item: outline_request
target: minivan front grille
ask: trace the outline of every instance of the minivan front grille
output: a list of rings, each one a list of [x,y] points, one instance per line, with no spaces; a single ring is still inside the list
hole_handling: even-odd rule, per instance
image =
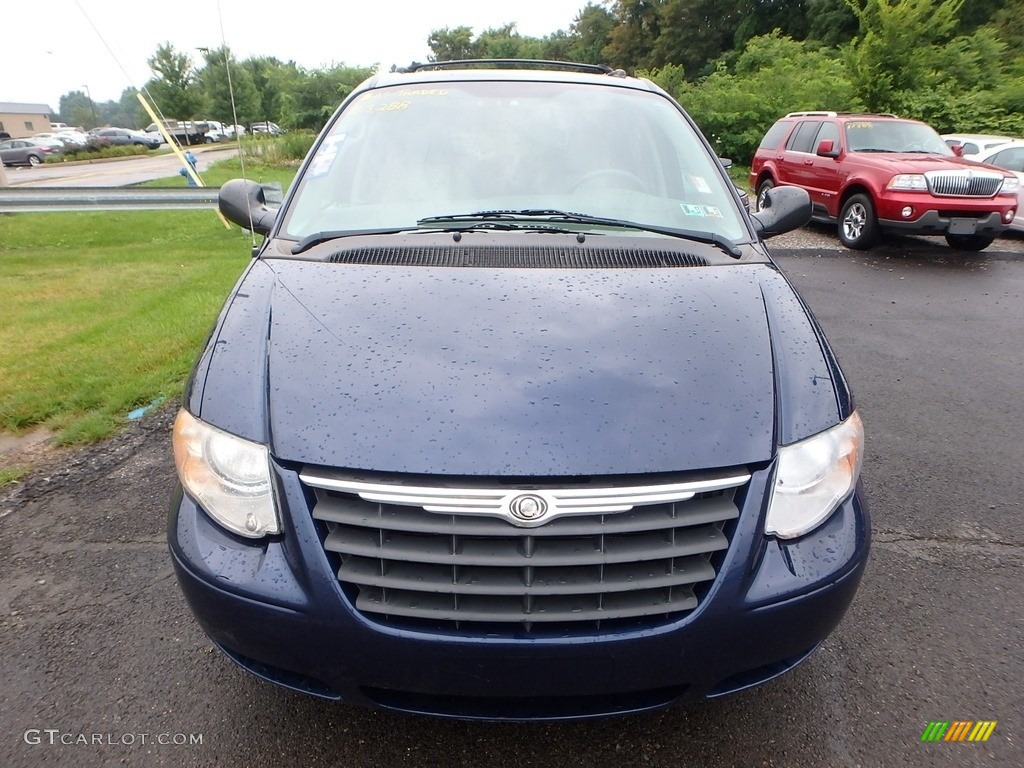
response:
[[[413,487],[400,483],[369,483],[338,473],[308,468],[301,473],[301,480],[316,493],[313,517],[324,524],[324,546],[339,579],[363,615],[391,626],[427,626],[437,629],[518,633],[536,628],[582,632],[631,620],[660,621],[677,618],[695,609],[716,575],[716,565],[729,545],[727,525],[739,515],[735,494],[750,478],[744,470],[659,485],[600,487],[589,492],[576,486],[439,486]],[[508,512],[523,498],[535,499],[547,521],[517,519]],[[599,498],[598,509],[619,509],[593,513],[593,504],[580,498]],[[479,498],[500,498],[498,505],[480,506]]]
[[[929,171],[924,174],[932,194],[937,196],[990,198],[997,194],[1003,182],[1003,175],[998,173],[973,170],[961,171]]]

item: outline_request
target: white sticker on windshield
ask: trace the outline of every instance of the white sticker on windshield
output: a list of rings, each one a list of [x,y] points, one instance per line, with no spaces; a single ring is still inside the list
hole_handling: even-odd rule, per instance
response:
[[[702,177],[693,175],[689,175],[688,178],[691,184],[695,187],[698,192],[705,194],[711,194],[711,190],[706,180]]]
[[[698,216],[702,217],[705,216],[705,211],[703,207],[699,205],[693,205],[680,203],[680,207],[687,216]]]
[[[311,178],[325,175],[330,169],[337,155],[339,147],[346,138],[345,132],[337,135],[328,136],[324,141],[310,165],[307,175]]]

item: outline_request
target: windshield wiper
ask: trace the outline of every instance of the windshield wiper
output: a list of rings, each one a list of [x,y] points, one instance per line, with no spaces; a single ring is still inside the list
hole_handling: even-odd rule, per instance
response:
[[[738,259],[743,253],[734,242],[714,232],[688,230],[652,225],[626,220],[594,216],[587,214],[551,209],[523,209],[521,210],[492,210],[472,213],[430,217],[417,221],[421,225],[458,222],[498,220],[504,222],[527,218],[540,218],[546,221],[589,225],[638,230],[714,245],[733,257]]]
[[[373,235],[394,234],[411,231],[416,231],[418,227],[397,227],[393,228],[384,228],[356,230],[345,230],[323,231],[313,233],[300,240],[292,249],[291,253],[296,256],[314,246],[334,240],[348,237],[364,235]]]
[[[525,227],[502,218],[472,214],[473,215],[447,217],[443,216],[426,218],[419,221],[416,226],[354,230],[332,230],[318,232],[308,235],[293,246],[291,253],[296,256],[317,245],[343,238],[358,236],[437,232],[456,233],[486,230],[494,230],[507,231],[528,229],[532,231],[551,233],[570,233],[566,228],[541,224],[536,224]],[[430,226],[436,224],[462,224],[466,225],[438,227]]]

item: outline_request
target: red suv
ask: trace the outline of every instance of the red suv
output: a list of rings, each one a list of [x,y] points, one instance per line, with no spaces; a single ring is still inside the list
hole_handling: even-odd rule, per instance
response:
[[[753,158],[750,181],[760,207],[765,191],[776,185],[796,185],[809,191],[815,220],[837,223],[839,239],[850,249],[868,249],[886,232],[944,236],[951,247],[975,251],[985,249],[1012,222],[1015,214],[1018,180],[1010,174],[957,156],[936,132],[926,123],[884,115],[825,112],[794,112],[777,121],[766,134]]]

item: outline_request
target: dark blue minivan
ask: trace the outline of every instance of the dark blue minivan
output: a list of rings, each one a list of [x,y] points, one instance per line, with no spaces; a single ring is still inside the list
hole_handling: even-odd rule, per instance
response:
[[[681,106],[651,82],[605,68],[537,63],[446,62],[373,76],[346,99],[316,141],[279,210],[268,206],[258,185],[240,179],[221,188],[220,207],[227,217],[265,238],[229,296],[190,380],[172,438],[180,483],[169,518],[169,546],[182,591],[202,628],[227,656],[260,678],[317,696],[414,713],[481,719],[563,719],[621,714],[727,694],[773,679],[806,659],[838,624],[854,595],[868,555],[869,524],[858,481],[865,437],[847,383],[817,322],[765,249],[764,239],[805,224],[811,212],[805,191],[773,188],[760,211],[749,215],[721,162]]]

